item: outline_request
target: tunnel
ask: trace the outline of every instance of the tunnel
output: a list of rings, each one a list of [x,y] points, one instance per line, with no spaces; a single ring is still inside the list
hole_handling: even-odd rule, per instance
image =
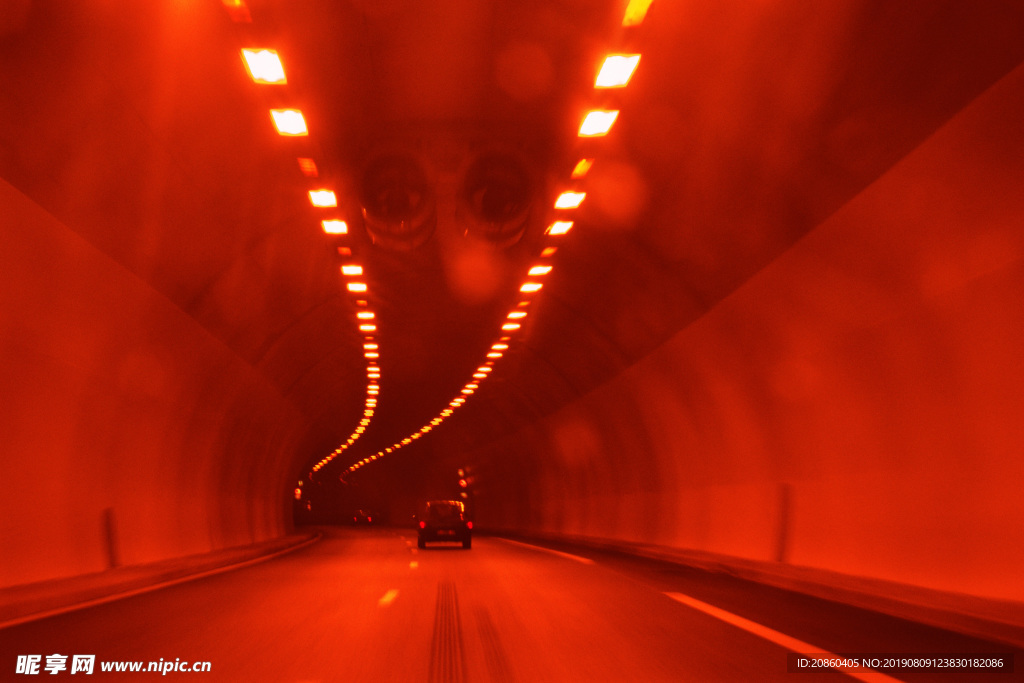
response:
[[[1024,629],[1024,12],[1019,2],[725,0],[715,3],[661,0],[149,0],[6,0],[0,8],[0,667],[3,680],[82,673],[133,681],[132,660],[177,679],[290,681],[377,680],[1020,680]],[[431,501],[453,502],[473,546],[420,544]]]

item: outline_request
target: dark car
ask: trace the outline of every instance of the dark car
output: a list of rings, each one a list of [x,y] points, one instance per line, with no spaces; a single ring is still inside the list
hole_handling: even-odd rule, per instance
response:
[[[353,523],[358,524],[369,524],[373,523],[373,517],[371,513],[365,510],[358,510],[353,516]]]
[[[461,542],[464,549],[471,549],[472,522],[466,519],[465,508],[463,502],[452,500],[439,500],[427,502],[425,512],[419,522],[418,539],[418,548],[425,548],[427,542],[438,541],[448,541]]]

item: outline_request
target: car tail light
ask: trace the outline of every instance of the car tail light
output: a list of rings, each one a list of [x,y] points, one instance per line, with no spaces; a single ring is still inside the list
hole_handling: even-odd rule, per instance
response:
[[[369,517],[368,515],[367,519],[367,523],[372,522],[372,517]]]
[[[466,523],[467,529],[471,529],[473,528],[473,524],[472,521],[467,521]]]
[[[424,529],[426,525],[425,521],[420,521],[419,523],[419,527],[422,529]]]

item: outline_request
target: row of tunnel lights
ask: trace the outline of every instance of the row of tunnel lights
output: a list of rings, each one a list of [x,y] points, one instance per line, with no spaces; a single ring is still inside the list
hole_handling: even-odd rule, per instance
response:
[[[377,330],[374,312],[369,307],[367,284],[360,279],[364,272],[360,265],[347,263],[341,266],[341,273],[346,279],[346,290],[357,296],[355,302],[357,327],[362,336],[367,378],[366,393],[362,418],[347,440],[312,468],[317,471],[352,445],[365,431],[373,417],[380,389],[379,346],[374,335]],[[288,84],[280,54],[271,48],[242,48],[241,53],[242,60],[252,81],[257,84],[278,86]],[[289,137],[302,137],[310,135],[305,118],[299,108],[270,109],[271,120],[279,135]],[[335,209],[338,205],[336,192],[328,188],[317,187],[308,191],[310,204],[319,209]],[[233,22],[250,23],[252,19],[246,0],[221,0]],[[338,217],[327,217],[320,221],[324,233],[331,235],[345,235],[349,231],[346,222]],[[297,160],[301,172],[308,178],[319,178],[319,172],[315,159],[300,156]],[[352,256],[351,248],[342,245],[337,251],[343,256]]]
[[[519,330],[532,302],[531,296],[542,290],[543,283],[538,280],[552,272],[553,265],[543,262],[531,266],[526,274],[528,278],[520,287],[521,299],[513,310],[508,313],[501,329],[504,334],[490,347],[485,360],[474,372],[471,379],[441,412],[415,432],[387,447],[350,465],[344,474],[351,473],[408,445],[427,434],[455,413],[491,374],[495,364],[509,348],[513,334]],[[640,59],[640,54],[611,54],[605,58],[595,80],[595,89],[622,88],[626,86],[636,69]],[[607,135],[618,117],[619,110],[590,110],[583,118],[578,133],[582,139]],[[642,24],[652,0],[630,0],[624,14],[622,25],[626,28]],[[579,208],[586,196],[586,192],[571,190],[559,194],[554,203],[555,210],[568,211]],[[573,220],[556,220],[544,231],[547,236],[558,237],[567,234],[573,227]],[[576,181],[584,179],[594,162],[594,158],[582,158],[575,164],[570,175],[571,179]],[[541,259],[550,259],[559,248],[550,243],[540,253]],[[341,452],[337,450],[314,466],[314,472],[325,465]]]
[[[374,414],[380,389],[379,345],[374,335],[376,331],[375,314],[369,309],[367,299],[356,299],[358,328],[363,337],[364,356],[367,360],[367,386],[363,417],[347,440],[313,466],[312,471],[316,473],[349,448],[364,433]],[[453,414],[492,372],[496,361],[508,350],[511,336],[505,335],[492,345],[484,361],[448,406],[419,430],[388,447],[351,465],[346,472],[353,472],[421,438]],[[278,51],[267,48],[244,48],[241,52],[247,71],[255,84],[282,85],[288,83]],[[626,87],[640,60],[639,54],[613,54],[606,57],[595,80],[596,89]],[[270,109],[271,120],[279,135],[292,137],[309,136],[308,126],[300,109]],[[607,135],[619,115],[619,110],[596,109],[589,112],[583,118],[578,133],[579,137],[587,138]],[[501,329],[510,334],[519,330],[531,303],[529,296],[540,291],[544,283],[528,280],[519,287],[524,297],[508,315]],[[629,0],[622,21],[624,27],[638,26],[643,22],[652,0]],[[315,188],[308,191],[309,202],[316,208],[337,208],[337,197],[333,189]],[[586,192],[566,191],[557,196],[554,206],[556,210],[577,210],[586,196]],[[245,0],[221,0],[233,20],[242,23],[251,22],[251,16]],[[320,222],[324,233],[332,235],[343,235],[348,233],[347,222],[338,218],[326,218]],[[546,230],[547,235],[556,237],[567,234],[573,227],[572,220],[556,220]],[[591,157],[578,160],[571,173],[572,180],[584,179],[594,162]],[[315,159],[300,156],[297,161],[305,177],[315,178],[319,176]],[[529,278],[540,278],[551,272],[552,266],[545,262],[531,267],[527,274]],[[358,278],[363,275],[362,266],[355,264],[341,265],[341,274],[347,278]],[[369,290],[365,282],[349,279],[345,288],[352,293],[364,296]],[[557,246],[549,245],[542,250],[540,257],[548,260],[557,250]],[[351,249],[339,246],[340,255],[351,256]]]

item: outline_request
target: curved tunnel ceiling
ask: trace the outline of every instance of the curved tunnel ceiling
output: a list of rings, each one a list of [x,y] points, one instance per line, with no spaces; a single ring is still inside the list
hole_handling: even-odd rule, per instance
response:
[[[304,471],[346,439],[363,415],[367,371],[353,301],[338,270],[343,262],[362,264],[376,321],[382,373],[378,406],[366,434],[335,464],[336,471],[418,430],[458,394],[497,337],[529,266],[538,261],[557,192],[577,186],[588,193],[523,324],[492,376],[447,423],[394,460],[413,463],[418,448],[465,451],[536,420],[593,389],[670,339],[851,199],[1024,58],[1024,10],[1017,3],[877,2],[655,3],[641,27],[621,28],[623,2],[452,2],[247,0],[251,22],[234,22],[220,2],[7,2],[0,21],[0,176],[165,296],[267,378],[311,421],[305,452],[296,453],[296,471]],[[361,173],[371,159],[397,151],[419,159],[437,196],[436,227],[422,243],[401,250],[373,243],[357,207]],[[530,172],[533,206],[521,239],[501,248],[468,238],[455,202],[461,177],[474,158],[494,150],[516,155]],[[639,52],[641,64],[626,90],[608,96],[593,89],[595,70],[608,52]],[[242,47],[275,48],[283,58],[288,84],[267,86],[251,82],[238,55]],[[319,185],[336,188],[349,235],[325,236],[305,193]],[[582,143],[575,133],[586,110],[612,104],[623,112],[608,137]],[[301,108],[310,129],[307,137],[281,137],[273,130],[268,109]],[[568,176],[580,155],[597,160],[586,178],[573,184]],[[295,160],[314,158],[320,177],[306,178]]]

